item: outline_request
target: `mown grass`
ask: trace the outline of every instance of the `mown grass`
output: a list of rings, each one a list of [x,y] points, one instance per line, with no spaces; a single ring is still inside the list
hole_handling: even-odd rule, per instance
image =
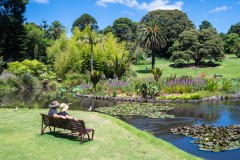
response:
[[[98,113],[77,111],[69,111],[70,114],[84,120],[87,126],[96,130],[94,141],[86,142],[80,145],[78,139],[71,137],[67,137],[62,134],[51,134],[47,133],[43,135],[40,135],[41,120],[40,113],[46,113],[47,109],[20,109],[16,112],[14,112],[10,109],[0,109],[0,159],[9,159],[7,160],[16,159],[20,160],[37,159],[83,159],[105,160],[108,159],[139,159],[137,160],[146,159],[170,159],[168,160],[200,159],[180,150],[174,146],[145,132],[139,130],[115,118]],[[62,131],[60,128],[56,131]]]
[[[182,75],[187,75],[198,76],[202,74],[204,74],[206,76],[213,77],[214,74],[221,75],[223,75],[223,78],[236,78],[240,77],[240,70],[239,66],[240,62],[240,58],[237,58],[236,55],[232,55],[225,55],[225,60],[224,58],[223,62],[215,63],[217,64],[216,67],[198,67],[178,68],[174,68],[170,66],[174,63],[167,60],[157,60],[156,63],[156,67],[164,69],[163,70],[163,76],[166,76],[171,74]],[[146,72],[146,66],[147,66],[149,70],[151,67],[151,65],[133,65],[132,67],[138,74],[138,76],[152,76],[152,74],[148,72]]]

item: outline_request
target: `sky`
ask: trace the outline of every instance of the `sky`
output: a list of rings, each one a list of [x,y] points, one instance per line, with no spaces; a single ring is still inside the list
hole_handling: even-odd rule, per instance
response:
[[[190,19],[195,25],[198,28],[202,21],[206,20],[210,22],[217,30],[219,32],[227,33],[227,32],[231,26],[239,22],[240,22],[240,0],[29,0],[26,10],[25,17],[27,18],[26,22],[33,22],[38,25],[42,24],[42,20],[46,20],[48,24],[49,24],[56,20],[60,21],[67,29],[67,34],[71,36],[71,28],[74,21],[84,13],[88,13],[96,19],[98,23],[99,29],[103,29],[107,26],[113,24],[114,20],[121,17],[126,17],[132,20],[132,21],[139,22],[143,16],[147,14],[150,11],[158,9],[177,9],[182,11],[186,13]]]

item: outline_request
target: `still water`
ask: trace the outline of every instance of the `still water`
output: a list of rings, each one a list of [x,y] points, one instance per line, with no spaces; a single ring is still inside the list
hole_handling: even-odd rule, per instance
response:
[[[148,131],[156,137],[161,138],[166,141],[191,154],[211,160],[240,160],[240,149],[229,151],[219,152],[215,153],[210,151],[203,151],[199,150],[197,145],[191,143],[192,138],[179,135],[175,135],[170,132],[170,128],[187,125],[198,125],[203,123],[208,125],[217,126],[225,126],[235,124],[240,125],[240,102],[210,102],[206,103],[197,103],[193,104],[188,103],[172,104],[162,104],[176,107],[168,113],[173,114],[177,118],[169,118],[163,119],[155,118],[150,118],[142,116],[130,116],[123,118],[119,118],[141,130]],[[47,92],[43,92],[37,95],[29,94],[22,94],[4,95],[0,96],[0,100],[11,107],[15,107],[16,106],[20,107],[37,108],[48,108],[48,106],[52,100],[57,100],[62,103],[71,103],[69,110],[78,110],[87,111],[91,105],[94,108],[107,106],[110,107],[117,104],[116,102],[95,100],[83,98],[70,97],[56,98],[56,94],[51,93]]]

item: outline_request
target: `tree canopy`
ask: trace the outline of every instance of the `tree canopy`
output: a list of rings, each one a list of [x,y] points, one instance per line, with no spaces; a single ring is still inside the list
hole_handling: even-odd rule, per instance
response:
[[[232,33],[236,33],[236,34],[240,35],[240,22],[239,22],[236,24],[231,26],[228,32],[228,34]]]
[[[174,62],[176,66],[181,66],[183,63],[188,62],[191,60],[194,60],[196,65],[199,65],[203,59],[213,60],[220,61],[224,58],[223,49],[223,43],[221,38],[218,34],[215,29],[209,28],[207,29],[202,29],[201,31],[195,30],[191,30],[182,32],[179,36],[178,40],[175,41],[174,46],[175,50],[171,58]]]
[[[25,30],[23,24],[25,20],[24,15],[28,1],[26,0],[1,0],[0,3],[1,12],[0,13],[0,30],[1,28],[0,35],[0,47],[2,51],[1,55],[3,55],[5,60],[11,60],[9,61],[22,59],[24,56],[25,44],[24,40],[26,35]]]
[[[157,23],[160,27],[163,26],[161,31],[164,36],[168,38],[166,46],[161,50],[161,53],[165,55],[168,51],[168,49],[174,42],[183,31],[188,30],[195,28],[194,25],[191,20],[190,21],[188,17],[185,12],[184,14],[182,11],[176,10],[154,10],[156,11],[151,11],[149,12],[144,16],[142,18],[140,22],[140,23],[144,24],[148,24],[151,21],[156,21]],[[171,51],[169,51],[170,56],[172,55]]]
[[[199,26],[199,30],[211,28],[214,29],[214,28],[211,23],[205,20],[206,21],[202,21],[202,22]]]
[[[91,25],[91,29],[97,31],[99,27],[98,27],[96,19],[90,15],[86,13],[80,16],[80,17],[75,20],[72,26],[72,30],[76,27],[78,27],[81,31],[84,30],[86,25]]]
[[[134,38],[134,34],[136,31],[134,30],[134,26],[133,21],[126,17],[122,17],[117,19],[114,22],[112,27],[114,35],[118,38],[119,38],[120,41],[126,41],[130,39],[128,38]]]

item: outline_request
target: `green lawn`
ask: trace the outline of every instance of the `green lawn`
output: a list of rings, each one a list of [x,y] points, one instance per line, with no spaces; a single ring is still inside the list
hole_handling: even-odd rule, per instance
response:
[[[201,74],[204,74],[211,77],[215,74],[218,74],[223,75],[223,78],[236,78],[240,77],[240,58],[236,58],[236,55],[226,55],[226,57],[223,62],[218,63],[216,63],[220,65],[216,67],[196,68],[198,67],[180,68],[176,68],[170,67],[170,64],[174,64],[172,62],[165,60],[157,60],[156,63],[156,67],[162,68],[163,70],[163,76],[165,76],[169,74],[184,75],[190,75],[197,76]],[[146,66],[150,69],[151,67],[151,65],[135,65],[131,67],[137,72],[139,76],[149,76],[150,74],[151,73],[146,73],[145,68],[146,70]]]
[[[96,130],[94,141],[86,142],[80,145],[78,139],[67,138],[58,133],[57,137],[52,134],[48,134],[40,135],[41,119],[39,112],[46,113],[47,109],[20,109],[16,112],[13,112],[12,109],[0,109],[0,159],[16,160],[41,159],[56,159],[60,160],[67,159],[92,159],[101,160],[112,159],[117,160],[130,159],[132,160],[139,159],[159,159],[180,160],[187,159],[191,160],[199,158],[193,156],[178,149],[174,146],[145,132],[137,130],[137,129],[115,118],[105,115],[91,112],[73,111],[69,111],[70,114],[84,120],[87,126]],[[62,131],[60,128],[56,131]]]

